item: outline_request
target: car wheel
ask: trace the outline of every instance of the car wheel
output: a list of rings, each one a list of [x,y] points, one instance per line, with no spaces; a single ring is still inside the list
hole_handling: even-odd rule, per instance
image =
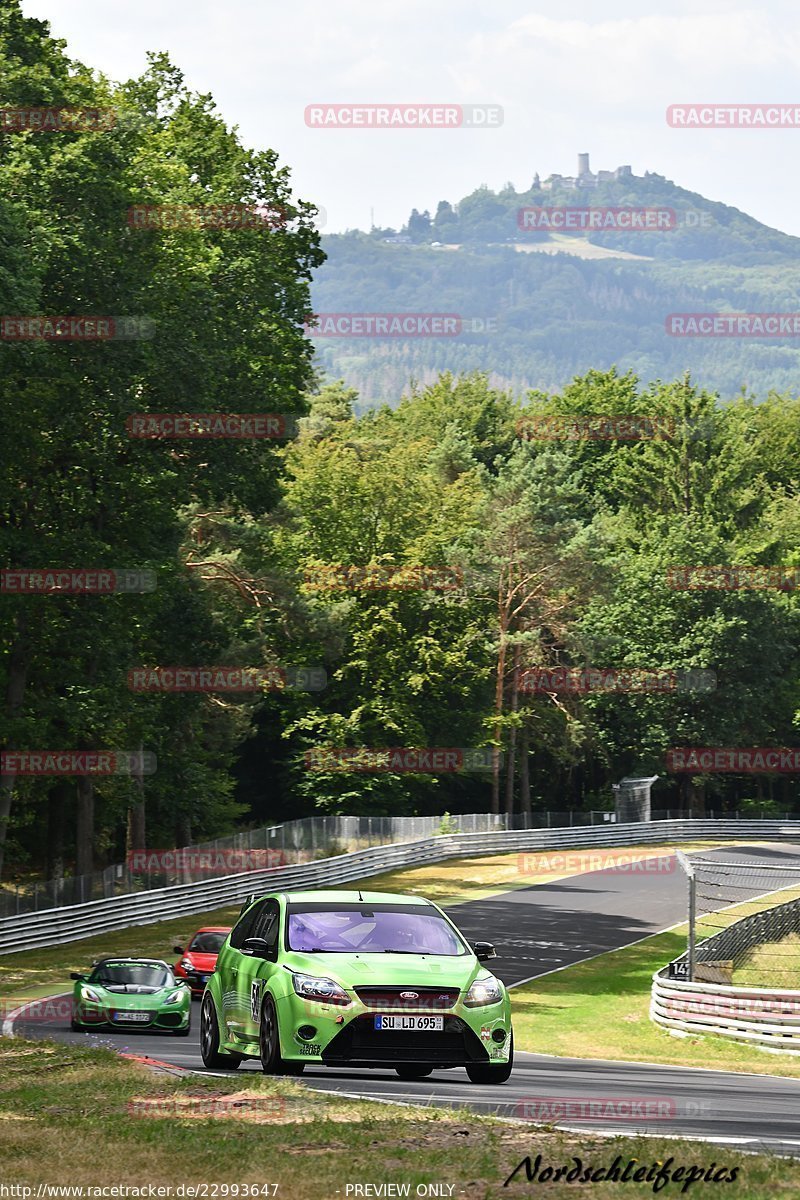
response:
[[[396,1067],[395,1070],[400,1079],[405,1080],[414,1080],[423,1078],[430,1075],[433,1070],[433,1066],[417,1065],[410,1064]]]
[[[206,1068],[219,1068],[234,1069],[238,1068],[242,1060],[242,1056],[223,1053],[219,1050],[220,1041],[219,1032],[219,1027],[213,999],[208,994],[204,996],[201,1012],[200,1033],[201,1057]]]
[[[77,1032],[83,1030],[83,1026],[73,1017],[70,1022],[70,1026],[72,1030]]]
[[[262,1071],[266,1074],[280,1074],[299,1075],[303,1073],[305,1063],[283,1060],[280,1051],[280,1038],[277,1011],[272,997],[268,992],[262,1006],[259,1036],[260,1056]]]
[[[486,1063],[469,1063],[466,1068],[471,1083],[492,1085],[506,1083],[512,1073],[513,1065],[513,1058],[514,1044],[512,1031],[508,1062],[500,1064]]]

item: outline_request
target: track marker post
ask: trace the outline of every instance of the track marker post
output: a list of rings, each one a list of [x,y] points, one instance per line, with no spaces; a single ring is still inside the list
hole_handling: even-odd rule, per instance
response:
[[[694,982],[695,966],[696,936],[696,877],[694,867],[687,855],[680,850],[676,850],[676,856],[679,863],[687,877],[688,889],[688,923],[687,946],[688,974],[689,982]]]

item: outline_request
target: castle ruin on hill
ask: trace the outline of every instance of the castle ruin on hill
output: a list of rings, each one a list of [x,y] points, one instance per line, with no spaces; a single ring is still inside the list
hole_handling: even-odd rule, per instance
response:
[[[590,170],[589,153],[578,153],[578,168],[576,176],[564,176],[557,174],[551,174],[547,179],[540,183],[538,173],[534,180],[534,186],[546,191],[555,188],[578,189],[588,189],[596,187],[601,183],[613,182],[634,176],[630,165],[621,165],[612,171],[602,170],[595,174]]]

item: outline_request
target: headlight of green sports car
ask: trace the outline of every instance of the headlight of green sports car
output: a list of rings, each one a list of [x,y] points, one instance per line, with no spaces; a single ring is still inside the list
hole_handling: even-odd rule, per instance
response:
[[[82,999],[91,1003],[98,1004],[104,1003],[96,991],[91,987],[85,985],[80,988],[80,994]]]
[[[185,988],[180,987],[175,990],[166,998],[165,1003],[169,1005],[179,1003],[185,998]]]
[[[476,979],[472,984],[464,1000],[465,1005],[469,1007],[480,1007],[499,1003],[502,998],[501,986],[498,980],[490,975],[485,977]]]
[[[304,999],[344,1006],[349,1005],[351,1001],[345,990],[331,978],[311,976],[293,972],[292,977],[294,989],[297,995]]]

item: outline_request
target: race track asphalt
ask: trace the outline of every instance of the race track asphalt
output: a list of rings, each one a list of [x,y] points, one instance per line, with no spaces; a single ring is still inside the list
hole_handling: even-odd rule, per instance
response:
[[[512,1078],[502,1087],[471,1085],[462,1070],[438,1071],[422,1081],[405,1082],[386,1070],[331,1069],[308,1065],[302,1078],[307,1086],[322,1091],[415,1104],[458,1105],[534,1123],[577,1129],[681,1135],[716,1140],[746,1148],[764,1147],[800,1157],[800,1082],[768,1076],[769,1060],[765,1054],[764,1075],[740,1075],[679,1067],[518,1054]],[[648,868],[594,871],[454,906],[447,911],[468,938],[494,941],[498,954],[490,968],[510,986],[642,939],[686,919],[686,880],[672,856],[650,860]],[[73,1033],[64,1018],[27,1020],[23,1011],[14,1021],[14,1031],[22,1036],[109,1047],[121,1052],[147,1056],[189,1071],[203,1070],[198,1041],[198,1004],[194,1005],[194,1028],[189,1039],[131,1032]],[[702,855],[727,861],[800,863],[800,846],[726,848]],[[757,895],[775,886],[754,871],[750,878],[750,894]],[[245,1062],[240,1071],[260,1070],[259,1063]],[[613,1102],[614,1117],[608,1120],[608,1100]]]

